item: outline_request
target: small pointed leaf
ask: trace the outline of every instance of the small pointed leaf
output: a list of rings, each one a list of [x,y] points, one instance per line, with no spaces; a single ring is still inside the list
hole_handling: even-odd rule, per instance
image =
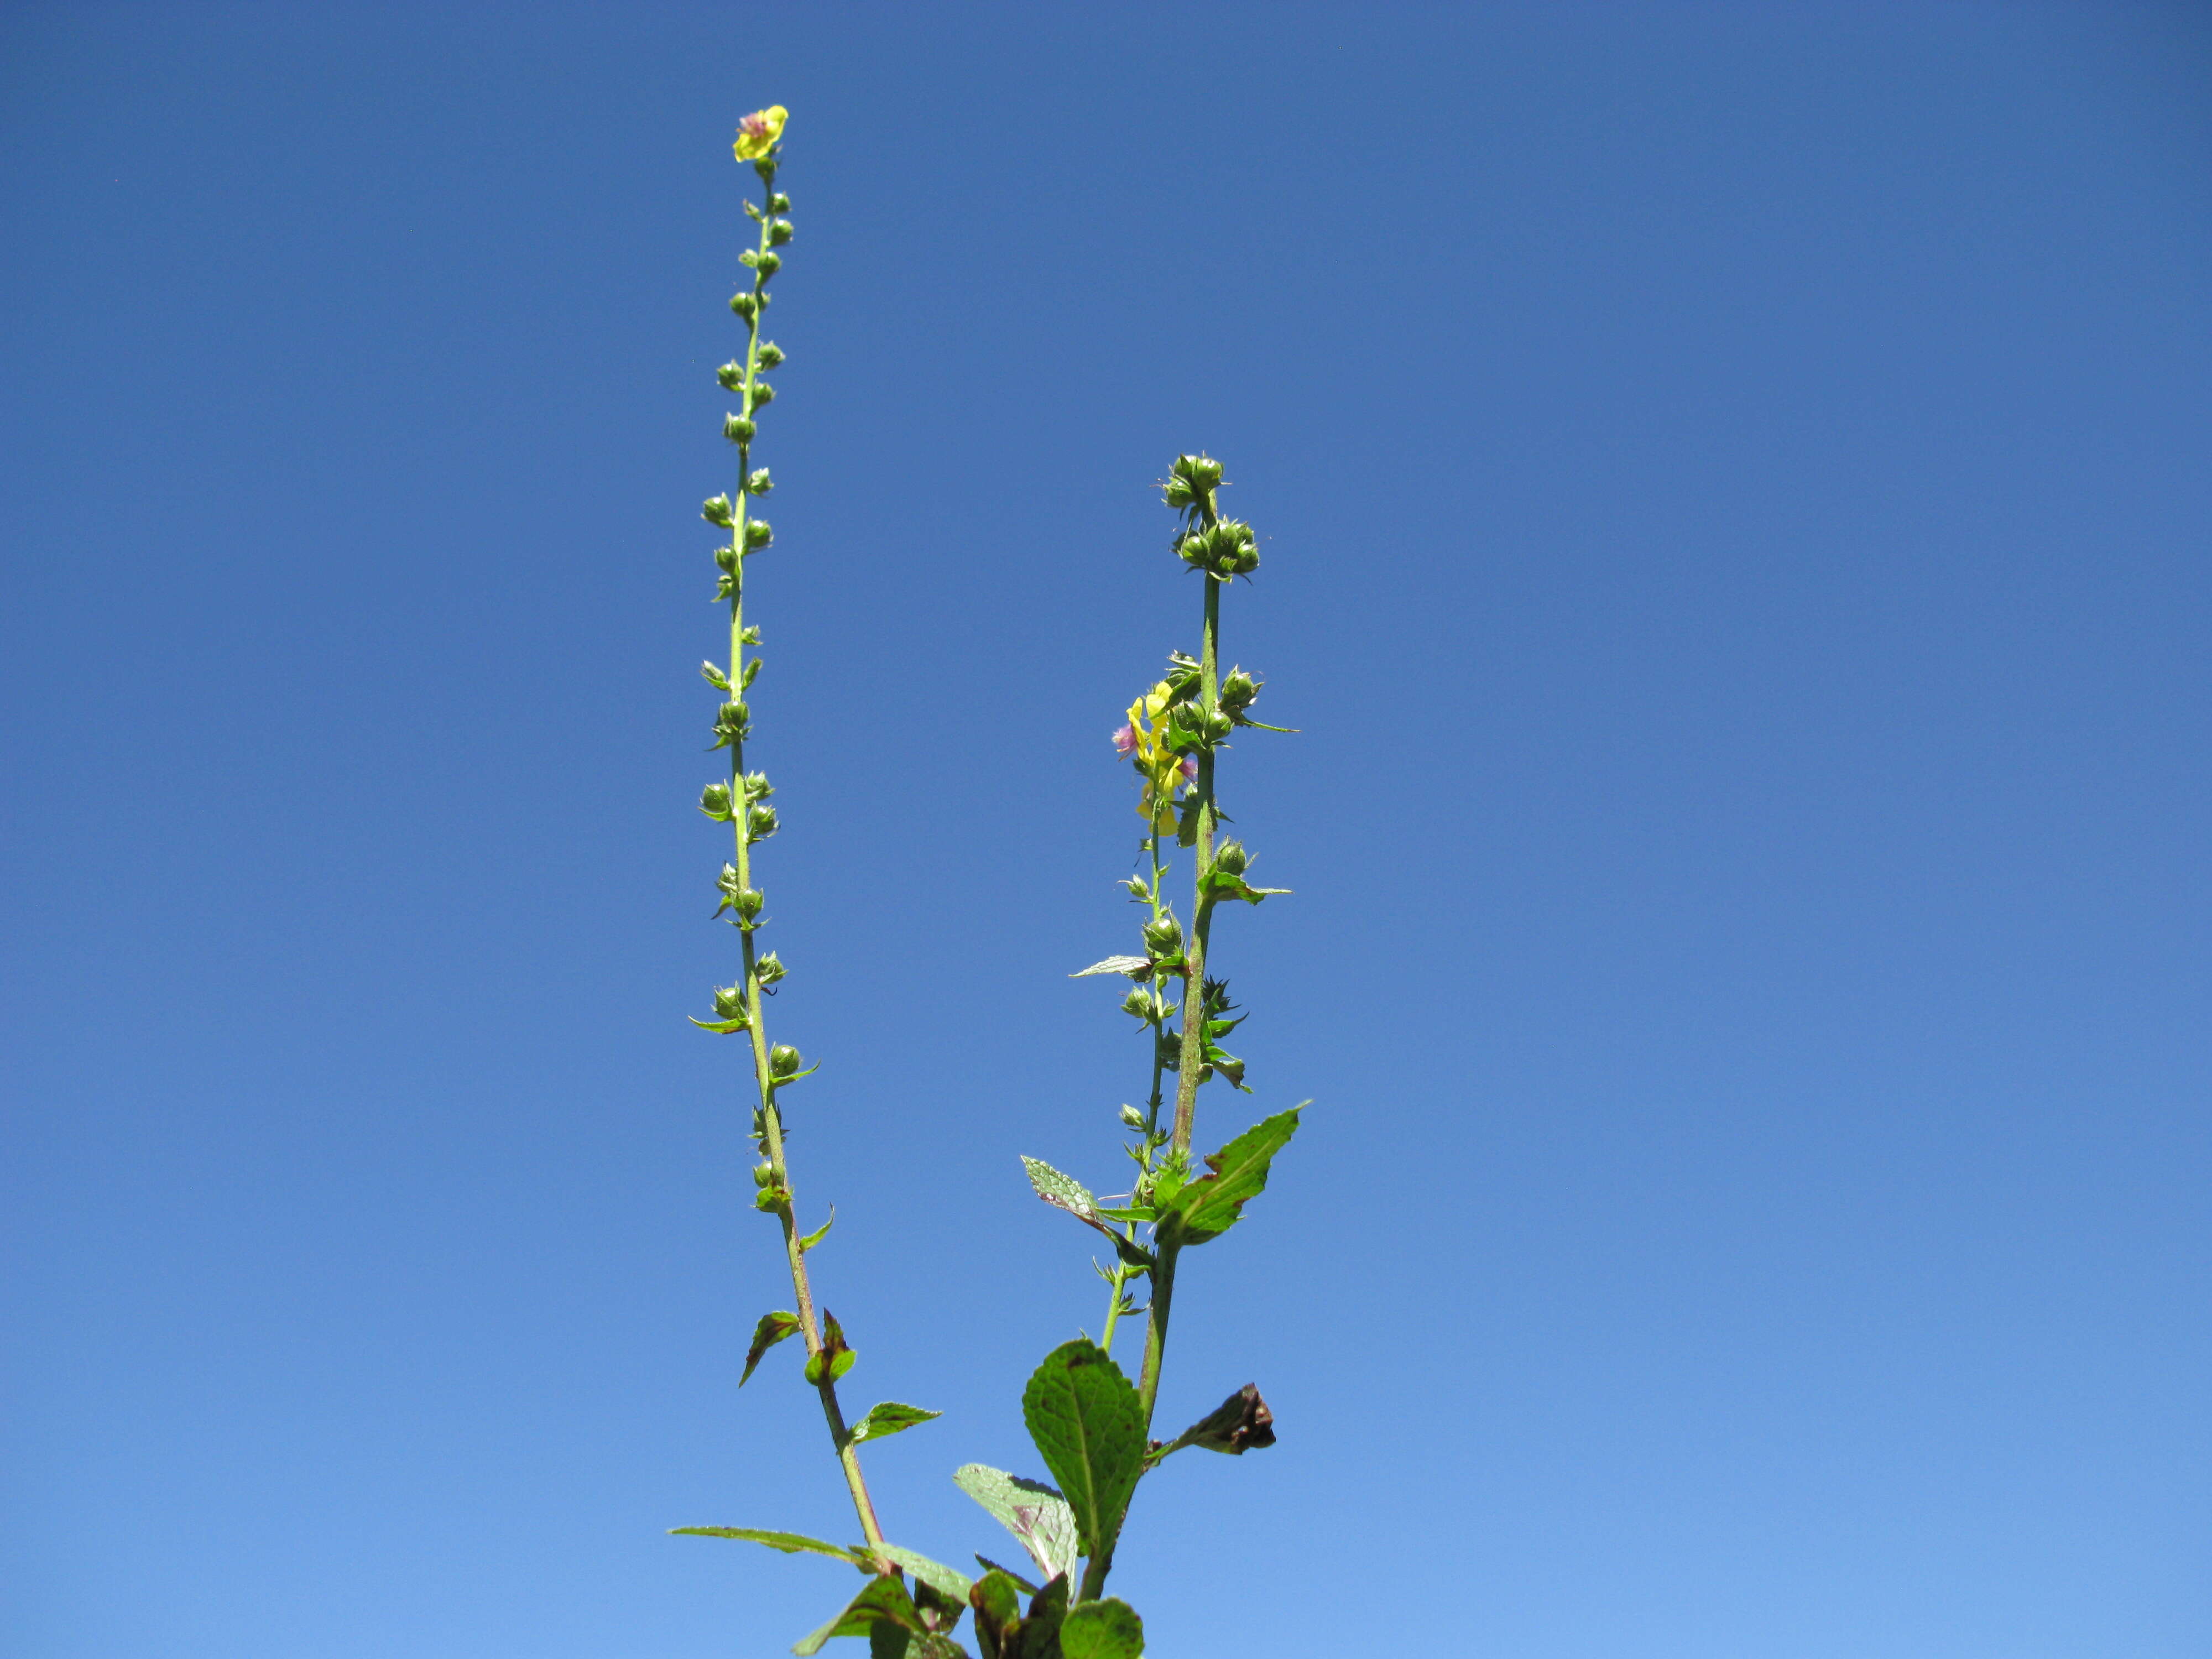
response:
[[[1204,1243],[1226,1231],[1240,1218],[1243,1204],[1265,1188],[1273,1157],[1288,1143],[1297,1129],[1304,1103],[1255,1125],[1205,1160],[1211,1172],[1179,1188],[1170,1204],[1163,1204],[1163,1222],[1182,1244]]]
[[[941,1413],[887,1401],[873,1406],[849,1431],[849,1443],[856,1444],[867,1440],[882,1438],[942,1416]]]
[[[868,1637],[878,1622],[887,1622],[902,1630],[919,1634],[924,1631],[919,1611],[897,1575],[874,1576],[869,1583],[842,1611],[795,1644],[791,1651],[803,1659],[817,1652],[829,1639],[838,1637]]]
[[[865,1567],[867,1559],[850,1549],[804,1535],[780,1531],[738,1528],[713,1527],[698,1527],[672,1529],[672,1535],[690,1535],[731,1539],[754,1542],[787,1553],[814,1553]]]
[[[1126,975],[1134,979],[1141,979],[1148,974],[1152,965],[1149,958],[1141,956],[1115,955],[1103,959],[1068,976],[1079,977],[1110,974]]]
[[[801,1323],[795,1313],[775,1311],[763,1316],[757,1323],[748,1351],[740,1380],[740,1388],[747,1381],[769,1348],[798,1333]]]
[[[896,1546],[884,1545],[879,1552],[944,1596],[965,1605],[974,1582],[956,1570],[918,1553]]]

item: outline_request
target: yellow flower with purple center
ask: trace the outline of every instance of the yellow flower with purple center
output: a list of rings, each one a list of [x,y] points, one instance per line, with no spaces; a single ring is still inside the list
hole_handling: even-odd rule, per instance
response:
[[[1137,813],[1162,834],[1175,830],[1175,793],[1179,784],[1196,777],[1195,757],[1178,755],[1170,744],[1169,727],[1163,718],[1172,695],[1168,683],[1160,682],[1129,706],[1127,724],[1115,731],[1112,739],[1117,756],[1132,760],[1145,784]]]
[[[737,141],[733,146],[734,157],[742,161],[757,161],[769,155],[780,139],[787,118],[787,111],[783,106],[775,106],[746,115],[738,124]]]

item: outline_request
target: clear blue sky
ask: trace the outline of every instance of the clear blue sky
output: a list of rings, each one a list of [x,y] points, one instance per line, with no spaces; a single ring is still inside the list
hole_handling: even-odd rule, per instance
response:
[[[1463,1654],[1517,1659],[2195,1659],[2212,1644],[2211,710],[2212,15],[2197,5],[1522,5],[1517,7],[9,8],[0,20],[0,764],[5,775],[4,1651],[24,1659],[646,1659],[779,1653],[850,1588],[842,1568],[661,1532],[706,1522],[848,1532],[811,1399],[781,1366],[736,1392],[744,1333],[789,1293],[748,1188],[735,1048],[689,1029],[732,944],[707,918],[722,842],[696,813],[715,618],[698,500],[730,482],[712,368],[733,349],[738,115],[785,102],[798,225],[773,331],[792,355],[768,428],[780,541],[756,577],[770,664],[753,702],[787,827],[768,850],[788,1034],[826,1062],[797,1115],[802,1191],[840,1216],[817,1271],[862,1358],[852,1390],[947,1410],[872,1460],[892,1534],[945,1559],[995,1541],[946,1474],[969,1459],[1026,1467],[1017,1399],[1029,1366],[1099,1310],[1084,1239],[1026,1194],[1018,1151],[1107,1180],[1113,1115],[1142,1066],[1109,989],[1064,974],[1127,943],[1130,797],[1105,737],[1197,608],[1150,487],[1179,447],[1224,456],[1267,563],[1230,601],[1227,643],[1302,736],[1238,746],[1234,811],[1289,899],[1224,927],[1259,1110],[1316,1101],[1267,1198],[1185,1278],[1164,1416],[1258,1380],[1283,1431],[1264,1456],[1178,1459],[1140,1498],[1118,1576],[1164,1655]]]

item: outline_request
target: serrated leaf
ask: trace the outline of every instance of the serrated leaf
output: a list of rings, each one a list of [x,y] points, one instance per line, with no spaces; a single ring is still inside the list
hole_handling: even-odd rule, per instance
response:
[[[1222,1235],[1240,1218],[1243,1204],[1265,1188],[1273,1157],[1291,1139],[1297,1126],[1304,1103],[1251,1127],[1205,1160],[1211,1172],[1182,1186],[1164,1208],[1164,1221],[1181,1244],[1201,1244]]]
[[[762,1316],[757,1324],[746,1355],[739,1387],[747,1381],[769,1348],[798,1333],[802,1327],[796,1314],[775,1310]]]
[[[811,1553],[830,1557],[855,1565],[866,1566],[866,1559],[850,1549],[806,1536],[781,1531],[738,1528],[696,1527],[672,1529],[672,1535],[691,1535],[731,1539],[757,1543],[786,1553]]]
[[[1059,1629],[1060,1646],[1063,1659],[1138,1659],[1144,1649],[1142,1620],[1128,1604],[1115,1597],[1076,1605],[1068,1613]]]
[[[1060,1492],[1048,1485],[979,1464],[969,1464],[954,1472],[954,1483],[1009,1529],[1048,1580],[1070,1571],[1077,1559],[1077,1530],[1073,1513]]]
[[[919,1634],[924,1631],[920,1613],[902,1580],[895,1575],[878,1576],[836,1615],[793,1646],[793,1653],[803,1657],[817,1653],[828,1640],[838,1637],[869,1637],[878,1623],[887,1621],[901,1629]]]
[[[1024,1589],[1035,1595],[1035,1589],[1000,1567],[991,1566],[972,1589],[969,1599],[975,1615],[974,1625],[982,1659],[999,1659],[1010,1633],[1018,1622],[1021,1608],[1018,1591]]]
[[[882,1438],[942,1416],[942,1413],[888,1401],[873,1406],[848,1432],[849,1443],[856,1444],[865,1441]]]
[[[973,1582],[959,1571],[913,1551],[886,1544],[879,1552],[943,1595],[959,1604],[966,1604]]]
[[[1093,1559],[1109,1553],[1143,1466],[1146,1443],[1142,1407],[1135,1389],[1108,1354],[1086,1338],[1078,1338],[1054,1350],[1032,1376],[1024,1391],[1024,1425],[1059,1485],[1075,1520],[1080,1553]]]
[[[1134,979],[1141,979],[1150,973],[1152,963],[1147,957],[1115,954],[1073,974],[1069,977],[1080,977],[1109,974],[1126,975]]]
[[[1041,1160],[1024,1156],[1021,1159],[1033,1188],[1042,1200],[1063,1210],[1093,1226],[1101,1225],[1100,1213],[1094,1196],[1082,1183]]]

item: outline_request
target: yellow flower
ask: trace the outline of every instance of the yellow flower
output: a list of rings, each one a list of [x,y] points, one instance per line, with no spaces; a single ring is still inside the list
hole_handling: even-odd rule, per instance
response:
[[[1190,775],[1184,761],[1171,747],[1164,715],[1172,693],[1167,682],[1160,682],[1129,707],[1127,725],[1114,734],[1116,753],[1132,758],[1145,784],[1138,814],[1162,833],[1171,833],[1176,827],[1175,797],[1177,787]]]
[[[733,147],[734,157],[742,161],[755,161],[766,156],[780,139],[787,118],[787,111],[783,106],[775,106],[744,117],[738,127],[738,137]]]

